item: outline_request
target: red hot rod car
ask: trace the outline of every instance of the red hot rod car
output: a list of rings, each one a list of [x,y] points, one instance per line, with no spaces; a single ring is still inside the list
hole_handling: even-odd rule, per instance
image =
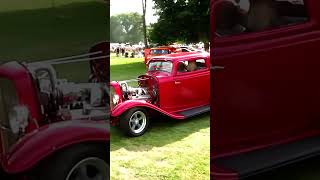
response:
[[[63,79],[58,79],[56,72],[51,64],[57,64],[62,63],[61,58],[48,62],[25,63],[11,62],[0,65],[0,174],[0,178],[10,179],[14,178],[42,180],[42,179],[51,180],[62,179],[66,180],[81,179],[109,179],[109,155],[108,151],[109,141],[109,99],[107,83],[97,82],[97,80],[105,78],[97,77],[100,73],[90,76],[98,83],[73,83]],[[64,62],[79,61],[76,59],[67,61],[64,57]],[[83,58],[79,60],[88,60],[88,58]]]
[[[211,0],[211,12],[212,56],[211,80],[212,84],[211,103],[212,110],[211,137],[211,174],[213,179],[240,179],[252,176],[256,174],[319,155],[320,151],[320,88],[318,83],[320,79],[319,70],[320,63],[319,59],[320,39],[320,0],[241,0],[237,1],[225,0]]]
[[[120,127],[127,135],[134,136],[142,135],[148,127],[150,116],[162,114],[170,117],[174,119],[185,119],[195,115],[209,111],[210,83],[209,53],[189,52],[191,53],[179,53],[168,55],[155,57],[151,59],[147,65],[148,69],[146,75],[140,75],[137,79],[125,81],[111,82],[110,96],[111,116],[111,125],[120,125]],[[131,86],[132,82],[137,82],[138,86]]]

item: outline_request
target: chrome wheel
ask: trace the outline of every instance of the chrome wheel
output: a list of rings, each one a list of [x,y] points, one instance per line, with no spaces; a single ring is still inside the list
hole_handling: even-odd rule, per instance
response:
[[[103,160],[99,158],[93,157],[88,158],[84,159],[76,164],[71,170],[68,174],[66,180],[108,180],[109,178],[109,167],[107,163]]]
[[[136,134],[140,133],[145,129],[147,122],[147,118],[144,112],[140,111],[137,111],[133,113],[130,118],[129,122],[129,126],[132,132],[136,133]]]

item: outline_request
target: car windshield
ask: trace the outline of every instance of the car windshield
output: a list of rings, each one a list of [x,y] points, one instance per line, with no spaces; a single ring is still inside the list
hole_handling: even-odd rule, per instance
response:
[[[169,50],[165,49],[152,49],[150,53],[151,54],[159,55],[164,54],[169,54]]]
[[[172,62],[166,61],[151,61],[149,64],[148,72],[149,71],[161,71],[171,73],[172,71],[172,66],[173,68]]]

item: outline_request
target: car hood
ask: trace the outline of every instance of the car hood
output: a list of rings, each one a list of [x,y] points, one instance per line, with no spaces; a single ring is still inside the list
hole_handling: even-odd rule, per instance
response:
[[[171,74],[170,73],[159,71],[150,71],[146,73],[146,75],[151,76],[158,78],[167,77]]]

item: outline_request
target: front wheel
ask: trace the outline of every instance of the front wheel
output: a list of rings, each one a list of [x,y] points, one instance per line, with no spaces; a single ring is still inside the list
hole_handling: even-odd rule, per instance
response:
[[[36,176],[38,180],[100,180],[109,180],[109,167],[107,151],[107,147],[101,146],[97,146],[90,144],[86,145],[80,145],[67,149],[63,150],[52,157],[47,161],[42,163],[37,170]]]
[[[149,118],[147,113],[145,109],[141,108],[133,108],[124,113],[120,118],[120,127],[127,135],[136,137],[139,136],[143,135],[147,129],[149,125]]]

